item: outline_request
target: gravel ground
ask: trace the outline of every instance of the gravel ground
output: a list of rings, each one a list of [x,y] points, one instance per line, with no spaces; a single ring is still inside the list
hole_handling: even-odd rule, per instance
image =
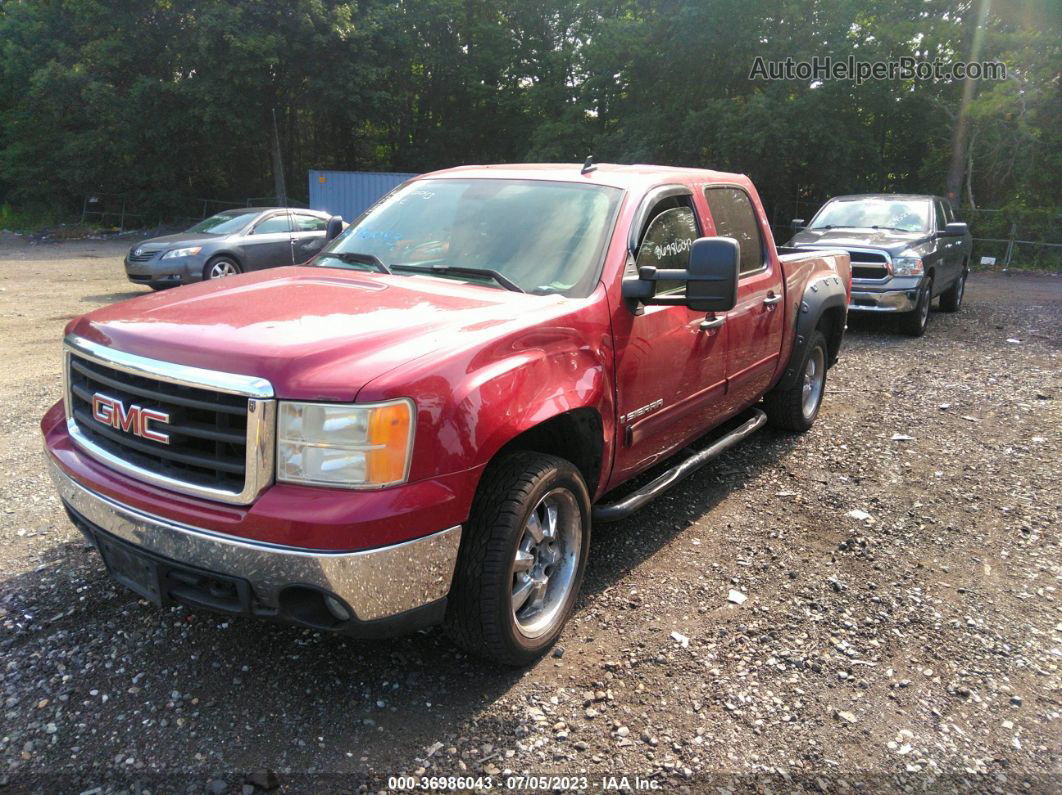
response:
[[[877,325],[853,322],[816,428],[800,438],[765,431],[717,460],[643,512],[619,524],[596,527],[582,600],[555,653],[525,672],[498,671],[458,653],[437,630],[384,642],[358,642],[291,627],[153,607],[109,581],[99,560],[65,519],[42,466],[37,419],[60,393],[59,338],[70,316],[142,292],[123,280],[120,245],[100,242],[32,246],[0,242],[0,323],[6,366],[0,371],[2,495],[0,602],[3,720],[0,729],[0,791],[260,792],[277,784],[286,792],[383,790],[392,774],[490,776],[500,790],[507,774],[563,774],[597,792],[615,776],[670,791],[729,789],[1050,791],[1062,780],[1060,555],[1059,520],[1062,278],[1040,274],[975,274],[960,315],[934,314],[927,337],[911,341]]]

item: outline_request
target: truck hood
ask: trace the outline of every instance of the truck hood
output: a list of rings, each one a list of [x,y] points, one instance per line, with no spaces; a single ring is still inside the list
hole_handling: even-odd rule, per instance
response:
[[[804,230],[795,235],[788,245],[795,247],[807,246],[849,248],[868,248],[886,250],[895,255],[906,249],[917,245],[929,239],[930,235],[924,232],[906,232],[893,230],[855,229],[828,229]]]
[[[167,362],[268,378],[279,398],[351,401],[364,384],[392,369],[454,342],[461,333],[489,334],[492,327],[510,326],[564,299],[558,296],[533,296],[425,276],[372,274],[310,267],[285,267],[187,286],[114,304],[78,318],[69,325],[68,332],[114,349]]]

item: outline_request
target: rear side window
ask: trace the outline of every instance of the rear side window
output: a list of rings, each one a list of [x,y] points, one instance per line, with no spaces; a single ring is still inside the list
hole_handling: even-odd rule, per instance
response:
[[[325,219],[314,216],[295,214],[295,220],[298,232],[322,232],[326,231],[327,223]]]
[[[765,263],[762,237],[752,204],[748,195],[741,189],[730,187],[707,187],[704,192],[716,229],[716,236],[733,238],[739,242],[740,254],[739,273],[743,275],[763,268]]]
[[[254,234],[263,234],[291,232],[289,217],[287,214],[280,214],[271,216],[256,225],[254,229]]]
[[[677,206],[662,210],[649,222],[637,253],[636,267],[653,266],[659,269],[687,269],[690,250],[698,235],[694,211],[688,206]],[[682,287],[684,282],[658,281],[656,285],[656,293],[667,292]]]

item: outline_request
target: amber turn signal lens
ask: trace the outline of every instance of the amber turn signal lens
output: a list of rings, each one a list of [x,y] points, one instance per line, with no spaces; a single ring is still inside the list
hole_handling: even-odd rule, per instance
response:
[[[371,413],[368,436],[369,450],[367,464],[367,482],[374,484],[383,484],[399,482],[405,479],[408,461],[411,433],[412,412],[408,403],[404,401],[376,407]]]

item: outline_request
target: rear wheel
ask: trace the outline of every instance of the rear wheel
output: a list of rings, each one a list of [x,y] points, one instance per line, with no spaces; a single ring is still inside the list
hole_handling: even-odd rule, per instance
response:
[[[771,391],[764,398],[764,409],[771,424],[776,428],[804,433],[812,427],[820,409],[825,388],[828,354],[825,336],[817,329],[812,335],[799,371],[801,375],[797,383],[788,389]]]
[[[209,280],[227,277],[241,273],[242,269],[238,263],[230,257],[224,256],[212,258],[204,268],[204,280]]]
[[[472,512],[463,536],[446,617],[446,630],[454,642],[469,652],[496,662],[517,666],[529,665],[554,643],[572,611],[584,571],[590,536],[590,499],[583,477],[573,465],[558,457],[535,453],[515,453],[492,465],[485,474],[473,504]]]
[[[960,310],[964,294],[966,280],[968,275],[968,272],[965,267],[953,286],[940,296],[940,307],[942,311],[953,313]]]
[[[899,316],[900,329],[909,336],[916,337],[923,336],[928,326],[932,297],[932,279],[926,279],[919,294],[915,310]]]

